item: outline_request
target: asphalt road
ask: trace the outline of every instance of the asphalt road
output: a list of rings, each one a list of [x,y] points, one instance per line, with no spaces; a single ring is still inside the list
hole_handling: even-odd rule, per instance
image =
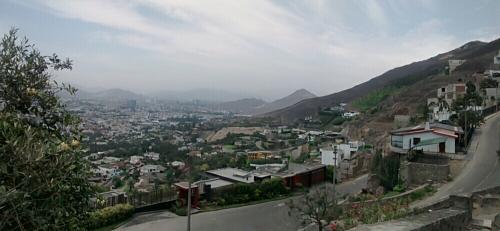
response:
[[[288,215],[288,208],[285,203],[289,199],[281,200],[241,207],[201,213],[192,215],[192,219],[191,230],[197,231],[202,230],[233,231],[233,230],[250,231],[265,231],[269,230],[284,231],[297,230],[301,227],[298,222]],[[169,212],[154,213],[139,215],[117,230],[124,231],[144,231],[149,230],[182,231],[186,230],[187,222],[187,217],[172,217]],[[358,192],[366,186],[367,176],[365,175],[354,180],[337,185],[337,191],[341,194],[350,194]]]
[[[476,131],[472,138],[469,150],[467,154],[469,161],[459,175],[451,182],[443,186],[432,196],[414,205],[416,207],[427,205],[447,197],[452,194],[470,193],[477,190],[489,187],[500,185],[500,174],[499,157],[495,151],[500,150],[500,113],[496,113],[486,119],[485,123],[478,129]]]

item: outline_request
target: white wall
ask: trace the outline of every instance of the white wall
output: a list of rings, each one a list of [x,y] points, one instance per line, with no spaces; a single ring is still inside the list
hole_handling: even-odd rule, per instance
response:
[[[335,164],[334,161],[334,155],[333,150],[320,149],[321,157],[321,162],[323,165],[332,166]],[[338,166],[340,156],[337,152],[337,161],[336,166]]]
[[[425,140],[437,138],[446,138],[445,149],[445,153],[450,153],[454,154],[455,152],[455,139],[450,137],[438,135],[431,132],[426,132],[428,133],[422,133],[407,135],[403,136],[403,149],[408,150],[410,147],[410,139],[413,148],[413,138],[420,138],[421,142]],[[417,147],[416,150],[421,150],[429,152],[439,152],[439,144],[432,144],[434,145],[429,145],[421,147]]]

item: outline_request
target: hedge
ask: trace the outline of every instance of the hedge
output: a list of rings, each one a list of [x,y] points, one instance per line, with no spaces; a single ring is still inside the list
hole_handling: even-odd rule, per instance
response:
[[[127,204],[119,204],[117,205],[97,210],[90,213],[88,222],[87,227],[90,230],[113,224],[118,222],[123,221],[132,216],[134,209],[133,205]]]
[[[281,179],[270,179],[264,181],[260,183],[246,184],[236,184],[232,187],[220,193],[220,194],[216,200],[217,204],[220,206],[235,204],[247,203],[248,202],[274,198],[278,196],[285,195],[289,194],[290,191],[285,187]]]

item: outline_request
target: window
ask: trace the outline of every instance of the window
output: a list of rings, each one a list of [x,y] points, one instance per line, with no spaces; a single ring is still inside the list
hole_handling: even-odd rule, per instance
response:
[[[414,138],[413,139],[413,145],[416,145],[420,143],[421,139],[416,137]]]

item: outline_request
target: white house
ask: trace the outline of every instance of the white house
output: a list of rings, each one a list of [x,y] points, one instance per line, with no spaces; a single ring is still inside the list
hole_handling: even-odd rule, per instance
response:
[[[441,153],[456,154],[456,147],[463,132],[462,128],[439,123],[431,123],[427,122],[427,123],[411,127],[399,129],[391,131],[391,151],[404,154],[411,150],[421,150],[425,152],[436,153]]]
[[[361,141],[349,141],[348,143],[334,144],[330,147],[328,147],[320,149],[321,157],[321,163],[324,165],[334,165],[338,166],[341,161],[345,159],[350,159],[352,155],[358,151],[359,149],[365,145],[365,143]]]
[[[497,103],[500,96],[500,87],[498,88],[485,88],[484,91],[484,98],[486,106],[491,106],[496,104],[494,103]]]
[[[352,118],[360,114],[358,113],[360,112],[356,112],[350,111],[348,112],[344,112],[343,115],[344,118]]]
[[[146,152],[148,153],[144,153],[143,156],[147,158],[152,160],[157,161],[161,158],[159,157],[160,155],[159,153],[151,152]]]
[[[98,174],[106,178],[111,178],[115,176],[119,175],[119,169],[111,167],[105,166],[98,166],[97,169],[94,169],[94,173]]]
[[[140,163],[141,163],[141,162],[144,157],[143,156],[139,156],[133,155],[135,156],[131,156],[129,161],[130,163],[131,164],[135,164],[133,165]]]
[[[332,147],[328,147],[324,148],[322,148],[320,149],[321,159],[321,163],[324,165],[331,166],[335,165],[336,167],[340,161],[341,160],[338,160],[339,156],[338,152],[336,156]]]
[[[145,165],[140,168],[140,172],[141,174],[154,173],[159,173],[164,171],[166,169],[163,166],[159,165]]]
[[[500,64],[500,49],[497,54],[497,55],[494,56],[494,64]]]
[[[185,166],[185,163],[180,161],[174,161],[170,163],[171,166],[177,168],[181,168]]]
[[[111,164],[121,161],[121,158],[115,157],[108,156],[104,157],[101,161],[103,163],[107,164]]]

